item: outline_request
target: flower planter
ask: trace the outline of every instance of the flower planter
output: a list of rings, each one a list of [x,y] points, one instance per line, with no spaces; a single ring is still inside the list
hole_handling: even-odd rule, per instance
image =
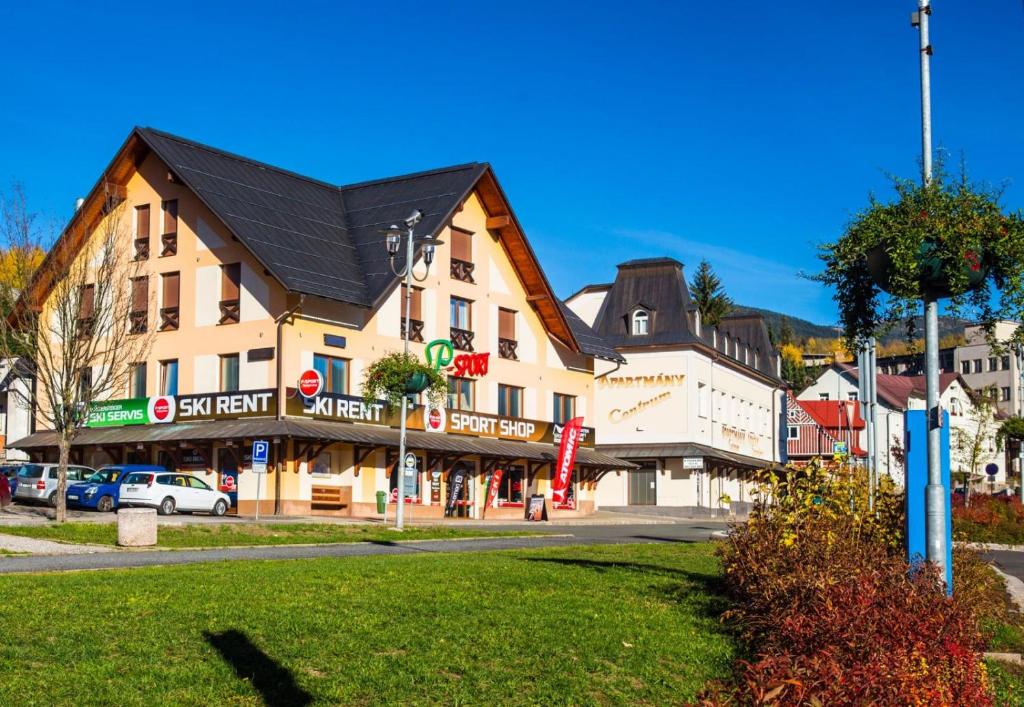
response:
[[[428,388],[430,384],[430,380],[426,374],[422,373],[413,373],[408,379],[405,385],[405,392],[411,394],[421,393]]]
[[[918,267],[920,288],[922,296],[930,298],[947,298],[953,294],[943,268],[943,263],[937,252],[939,246],[934,240],[925,240],[920,246],[916,259]],[[892,281],[895,270],[893,260],[883,244],[870,249],[866,255],[867,267],[872,278],[881,289],[891,293]],[[967,280],[967,292],[976,289],[983,284],[988,274],[988,266],[983,255],[965,258],[960,268]]]

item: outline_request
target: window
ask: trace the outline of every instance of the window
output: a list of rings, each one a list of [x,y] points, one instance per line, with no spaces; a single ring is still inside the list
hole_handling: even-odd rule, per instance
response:
[[[982,359],[974,359],[973,362],[973,373],[982,373]]]
[[[497,497],[499,505],[512,505],[516,504],[521,505],[525,502],[523,493],[525,474],[522,466],[509,466],[505,471],[500,482]]]
[[[220,356],[220,392],[233,392],[239,390],[239,354],[227,354]]]
[[[474,266],[472,256],[472,233],[455,227],[451,227],[452,240],[451,247],[451,254],[450,277],[454,279],[470,283],[476,283],[473,276]]]
[[[142,398],[147,397],[147,364],[144,362],[130,365],[129,398]]]
[[[1010,387],[1002,387],[1000,391],[1000,401],[1010,401]]]
[[[450,297],[450,312],[451,340],[455,349],[466,351],[473,351],[472,312],[472,301],[456,297]]]
[[[704,383],[698,382],[697,398],[698,402],[698,415],[705,418],[709,417],[710,411],[710,402],[708,392],[708,386]]]
[[[852,391],[848,393],[848,400],[851,401],[857,401],[858,399],[858,391]]]
[[[576,416],[576,400],[575,396],[558,393],[554,393],[553,398],[553,422],[557,424],[564,424]]]
[[[147,204],[135,207],[135,234],[134,238],[135,252],[135,260],[147,260],[149,256],[150,222],[150,206]]]
[[[513,310],[502,308],[498,308],[498,349],[499,357],[512,360],[518,360],[517,349],[516,318],[517,312]]]
[[[827,393],[819,393],[819,400],[824,401],[826,401],[830,399],[829,397],[829,393],[825,392]]]
[[[93,371],[91,367],[85,367],[80,372],[78,398],[80,403],[87,403],[91,401],[93,396]]]
[[[1003,355],[1001,358],[1001,366],[1002,370],[1010,370],[1010,355]]]
[[[240,319],[240,287],[241,267],[240,263],[222,264],[220,315],[219,324],[227,324],[238,323]]]
[[[321,452],[318,456],[312,463],[312,473],[315,474],[328,475],[332,473],[333,469],[331,456],[331,452]]]
[[[138,334],[146,332],[148,327],[148,295],[149,291],[148,284],[148,276],[137,277],[132,279],[132,307],[130,317],[130,323],[131,333]]]
[[[961,363],[961,374],[971,374],[971,360],[962,360]]]
[[[177,200],[167,200],[162,202],[163,220],[163,229],[161,239],[161,256],[171,256],[176,254],[177,250],[177,236],[178,204]]]
[[[645,310],[639,309],[633,313],[632,320],[632,334],[635,336],[641,336],[649,334],[649,315]]]
[[[324,393],[348,394],[348,360],[341,358],[318,354],[313,357],[313,368],[321,374],[324,382]]]
[[[470,411],[474,410],[474,383],[471,379],[465,378],[449,377],[448,382],[448,409]]]
[[[179,313],[180,295],[180,273],[179,272],[161,274],[162,292],[162,304],[160,312],[160,331],[178,330],[180,319]]]
[[[788,439],[792,439],[794,440],[799,439],[799,426],[795,425],[788,425]]]
[[[411,341],[424,342],[423,331],[424,325],[422,313],[422,288],[413,286],[409,295],[409,321],[410,326],[409,337]],[[406,318],[406,287],[403,283],[401,287],[400,315],[401,323],[401,336],[405,338]]]
[[[523,388],[502,384],[498,384],[498,416],[521,417],[523,405]]]
[[[82,338],[91,336],[93,331],[94,317],[95,289],[95,285],[89,284],[81,287],[79,294],[79,314],[78,333]]]
[[[988,357],[988,371],[997,371],[999,362],[997,357]]]
[[[160,363],[160,395],[169,395],[173,396],[178,394],[178,360],[167,360]]]

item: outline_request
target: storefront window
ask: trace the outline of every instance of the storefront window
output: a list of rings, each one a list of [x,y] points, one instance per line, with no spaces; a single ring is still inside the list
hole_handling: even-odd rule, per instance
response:
[[[524,504],[524,498],[525,472],[522,466],[510,466],[505,471],[499,487],[498,496],[498,504],[503,505]]]
[[[330,452],[323,452],[312,462],[312,472],[315,474],[331,474],[333,469],[332,465],[331,454]]]

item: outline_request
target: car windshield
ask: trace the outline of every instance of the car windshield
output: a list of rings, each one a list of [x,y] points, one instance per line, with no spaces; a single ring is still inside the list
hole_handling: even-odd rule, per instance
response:
[[[36,464],[26,464],[19,469],[17,475],[20,478],[41,478],[43,474],[43,466]]]
[[[91,475],[86,481],[89,483],[103,484],[116,482],[120,477],[123,472],[119,469],[103,469]]]

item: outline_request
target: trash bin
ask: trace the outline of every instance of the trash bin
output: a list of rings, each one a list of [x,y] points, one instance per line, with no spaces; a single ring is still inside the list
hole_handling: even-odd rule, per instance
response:
[[[387,495],[385,491],[377,491],[376,495],[377,513],[384,514],[386,509],[386,497]]]

